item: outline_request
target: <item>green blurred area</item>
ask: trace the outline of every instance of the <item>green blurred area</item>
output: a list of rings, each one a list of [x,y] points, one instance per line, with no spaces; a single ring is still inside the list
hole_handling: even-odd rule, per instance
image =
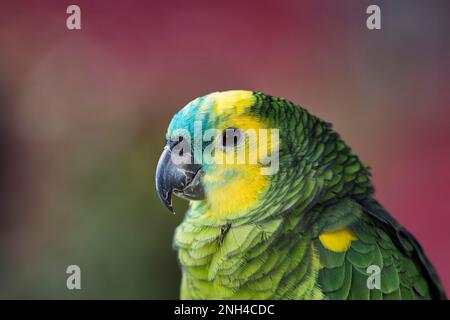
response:
[[[180,273],[175,252],[172,248],[172,237],[175,228],[182,218],[188,203],[175,200],[177,211],[182,214],[172,215],[158,200],[154,185],[154,171],[163,142],[151,145],[148,141],[156,141],[152,132],[147,132],[131,140],[126,146],[107,155],[86,149],[87,159],[72,164],[69,188],[70,199],[65,204],[65,208],[55,205],[53,215],[46,212],[36,212],[43,219],[49,216],[60,216],[60,228],[54,229],[58,233],[52,234],[31,253],[27,255],[26,260],[4,261],[4,280],[0,288],[0,298],[37,298],[41,299],[60,298],[161,299],[177,299],[180,280]],[[73,264],[80,266],[82,290],[67,290],[65,281],[69,275],[65,273],[66,267]]]

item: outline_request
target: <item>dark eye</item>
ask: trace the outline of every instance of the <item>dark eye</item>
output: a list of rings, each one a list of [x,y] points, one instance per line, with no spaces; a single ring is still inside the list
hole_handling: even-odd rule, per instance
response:
[[[244,134],[241,129],[235,128],[226,128],[222,133],[221,142],[221,146],[226,147],[224,148],[234,147],[238,146],[244,139]]]

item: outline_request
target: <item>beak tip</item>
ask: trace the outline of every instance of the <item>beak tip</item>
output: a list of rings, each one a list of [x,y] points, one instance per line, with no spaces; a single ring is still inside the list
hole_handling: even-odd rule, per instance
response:
[[[161,195],[165,193],[159,193],[160,199],[162,203],[170,212],[175,213],[173,208],[172,201],[171,193],[170,191],[166,191],[164,196]]]
[[[167,204],[166,207],[168,208],[171,213],[175,214],[174,208],[173,208],[172,204]]]

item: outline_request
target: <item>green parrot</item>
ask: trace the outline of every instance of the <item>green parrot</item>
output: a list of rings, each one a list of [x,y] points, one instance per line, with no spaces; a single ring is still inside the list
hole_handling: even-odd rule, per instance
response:
[[[212,93],[189,103],[174,116],[167,131],[166,144],[156,169],[156,189],[161,200],[172,212],[172,193],[191,201],[182,223],[176,229],[173,245],[177,251],[182,273],[180,299],[445,299],[445,293],[436,273],[416,239],[397,222],[375,199],[369,170],[343,141],[331,126],[288,100],[253,91],[236,90]]]

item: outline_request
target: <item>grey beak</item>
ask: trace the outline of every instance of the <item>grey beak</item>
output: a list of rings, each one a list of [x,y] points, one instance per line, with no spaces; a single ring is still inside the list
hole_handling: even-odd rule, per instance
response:
[[[176,195],[189,200],[200,200],[204,199],[204,192],[201,180],[203,176],[203,172],[200,164],[189,163],[187,164],[175,164],[172,159],[172,149],[174,145],[169,143],[165,148],[159,159],[156,171],[156,187],[158,195],[162,203],[172,212],[174,212],[172,204],[172,194],[175,193]]]

